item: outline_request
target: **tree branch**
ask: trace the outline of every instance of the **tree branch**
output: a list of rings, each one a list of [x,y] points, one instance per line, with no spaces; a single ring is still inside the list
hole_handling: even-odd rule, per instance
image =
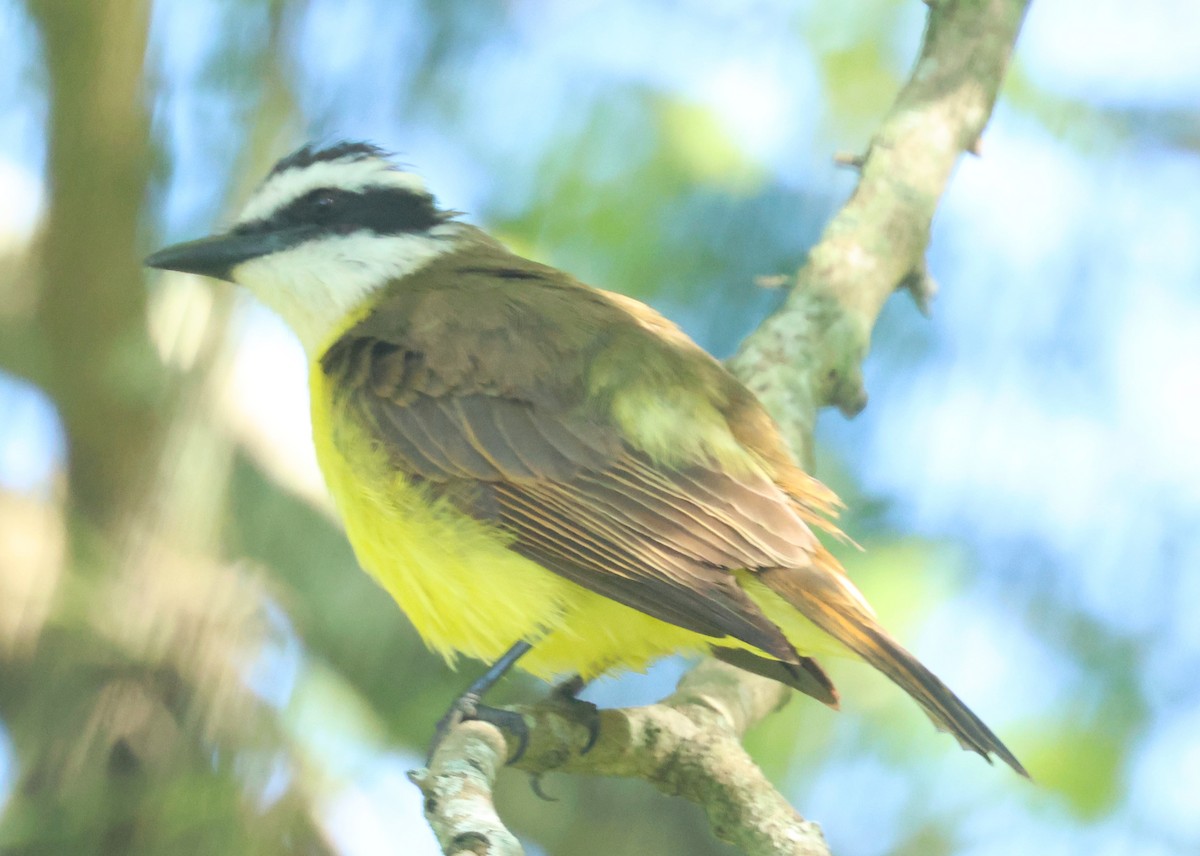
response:
[[[907,288],[925,313],[936,289],[924,265],[933,213],[961,153],[975,148],[993,107],[1029,0],[935,0],[932,5],[920,55],[911,75],[861,160],[861,179],[853,195],[833,219],[797,274],[797,283],[784,305],[745,340],[728,365],[756,394],[779,423],[806,469],[812,465],[814,421],[821,406],[837,406],[847,417],[859,413],[867,403],[861,367],[869,348],[871,331],[886,299],[899,287]]]
[[[741,740],[747,729],[789,701],[790,689],[710,659],[683,676],[676,691],[662,702],[643,707],[601,711],[596,745],[581,755],[589,736],[589,715],[582,705],[547,703],[513,708],[524,717],[530,733],[529,745],[514,766],[536,776],[553,771],[644,779],[666,794],[682,796],[704,807],[716,836],[751,855],[829,856],[818,825],[804,820],[773,786],[743,748]],[[409,774],[424,792],[426,815],[446,853],[508,856],[522,852],[508,831],[499,826],[490,797],[496,771],[518,747],[516,739],[485,723],[471,722],[454,730],[438,749],[428,769]]]
[[[410,771],[408,776],[423,792],[425,813],[444,852],[449,856],[472,853],[476,856],[519,856],[524,852],[516,838],[505,828],[494,807],[492,793],[497,773],[509,756],[506,738],[498,728],[486,722],[468,720],[456,728],[441,742],[428,768]]]
[[[861,182],[810,253],[786,302],[747,339],[728,365],[760,398],[782,428],[806,468],[811,468],[815,420],[820,407],[833,405],[852,417],[867,404],[861,366],[869,349],[871,332],[886,299],[898,288],[906,288],[925,313],[936,289],[924,261],[933,214],[961,152],[974,150],[992,109],[1029,0],[929,0],[930,14],[920,55],[911,76],[861,159]],[[591,751],[583,755],[588,721],[578,710],[550,703],[517,709],[530,727],[530,746],[516,766],[536,774],[551,770],[642,778],[668,793],[682,795],[704,806],[716,835],[750,854],[828,854],[818,826],[800,818],[746,754],[739,740],[748,727],[779,707],[790,694],[783,686],[719,663],[705,662],[683,678],[676,692],[658,705],[600,712],[600,737]],[[453,731],[435,755],[430,769],[412,774],[426,796],[426,815],[447,853],[517,854],[520,846],[497,819],[490,790],[504,757],[501,734],[488,724],[468,723]]]
[[[68,438],[68,473],[72,511],[118,537],[152,486],[171,391],[146,331],[146,293],[142,270],[130,249],[136,245],[150,167],[143,76],[150,3],[108,0],[77,4],[39,0],[28,5],[44,41],[50,99],[48,150],[49,208],[40,247],[40,274],[37,285],[37,330],[31,340],[41,345],[26,366],[27,376],[53,397]]]

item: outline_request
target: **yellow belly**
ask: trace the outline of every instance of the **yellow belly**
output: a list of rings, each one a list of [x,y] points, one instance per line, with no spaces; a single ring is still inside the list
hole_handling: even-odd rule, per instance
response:
[[[310,372],[314,437],[319,462],[360,564],[397,602],[428,646],[452,664],[459,653],[491,663],[520,639],[537,643],[518,663],[521,668],[544,679],[577,673],[588,679],[613,668],[641,669],[666,654],[706,652],[711,643],[749,647],[729,638],[718,640],[667,624],[572,583],[507,548],[508,535],[497,527],[475,520],[399,475],[347,415],[333,412],[319,365]],[[803,654],[829,649],[832,641],[764,587],[755,583],[746,587]]]

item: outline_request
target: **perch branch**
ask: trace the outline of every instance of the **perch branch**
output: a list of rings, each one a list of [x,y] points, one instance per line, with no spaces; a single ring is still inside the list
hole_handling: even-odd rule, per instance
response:
[[[702,806],[717,837],[742,849],[749,856],[829,856],[818,825],[804,820],[773,786],[743,748],[741,740],[747,729],[786,703],[791,691],[779,683],[747,674],[717,661],[704,661],[683,677],[673,695],[650,706],[601,711],[597,742],[585,755],[580,752],[589,738],[588,716],[581,707],[549,703],[512,708],[524,717],[531,738],[516,767],[537,776],[553,771],[635,778],[649,782],[664,793],[682,796]],[[429,768],[411,774],[426,796],[426,814],[446,853],[497,856],[521,853],[511,835],[498,824],[488,791],[498,767],[518,748],[516,739],[485,723],[471,722],[455,730],[437,750]],[[461,821],[473,812],[472,823],[464,827]]]

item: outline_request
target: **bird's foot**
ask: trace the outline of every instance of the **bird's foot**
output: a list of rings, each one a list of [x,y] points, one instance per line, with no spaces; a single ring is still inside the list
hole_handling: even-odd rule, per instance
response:
[[[600,719],[599,710],[596,705],[578,698],[586,683],[578,674],[554,686],[545,703],[549,707],[556,707],[564,711],[565,715],[572,719],[580,720],[587,730],[587,738],[580,751],[580,755],[585,755],[594,747],[598,739],[600,730]]]
[[[430,763],[436,750],[449,733],[457,726],[463,722],[475,720],[489,723],[515,737],[517,741],[517,747],[506,763],[511,765],[519,760],[524,754],[528,746],[529,730],[524,718],[516,712],[481,704],[476,693],[466,692],[456,700],[438,722],[427,754],[426,765]]]
[[[595,745],[599,736],[600,721],[599,710],[595,704],[577,698],[579,694],[587,683],[578,674],[554,686],[539,706],[559,710],[567,719],[582,721],[587,731],[587,736],[579,754],[587,754]],[[536,796],[545,801],[556,802],[557,798],[547,794],[542,785],[544,772],[530,774],[530,786]]]

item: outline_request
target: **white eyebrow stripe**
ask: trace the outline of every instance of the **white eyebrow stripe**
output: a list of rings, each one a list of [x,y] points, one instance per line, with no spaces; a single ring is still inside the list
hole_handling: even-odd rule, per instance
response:
[[[294,200],[317,188],[332,187],[351,192],[358,192],[370,187],[392,187],[421,194],[427,194],[423,180],[415,174],[399,171],[386,161],[373,157],[353,156],[336,160],[316,162],[302,167],[294,167],[270,176],[248,201],[237,219],[238,224],[265,219]]]

